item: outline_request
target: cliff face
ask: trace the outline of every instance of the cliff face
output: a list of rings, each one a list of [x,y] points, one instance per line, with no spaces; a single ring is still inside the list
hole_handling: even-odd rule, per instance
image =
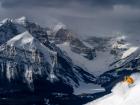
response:
[[[34,23],[29,21],[24,18],[20,18],[22,19],[6,19],[5,21],[1,22],[0,31],[2,37],[0,41],[1,44],[0,49],[0,69],[1,67],[0,74],[1,75],[0,80],[1,88],[2,88],[1,92],[5,91],[6,92],[26,91],[35,92],[43,92],[43,91],[48,93],[57,92],[67,93],[72,94],[74,90],[73,91],[73,87],[79,87],[81,82],[86,83],[95,83],[95,77],[74,64],[71,59],[60,50],[56,45],[49,42],[47,33],[47,29],[40,26]]]

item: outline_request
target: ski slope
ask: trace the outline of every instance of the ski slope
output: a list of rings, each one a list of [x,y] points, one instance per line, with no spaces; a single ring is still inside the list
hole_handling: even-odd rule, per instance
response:
[[[139,101],[140,93],[140,73],[136,73],[130,76],[134,79],[134,83],[130,85],[129,86],[127,82],[121,82],[116,85],[112,90],[112,93],[103,97],[92,102],[85,104],[88,105],[140,105],[140,99]]]

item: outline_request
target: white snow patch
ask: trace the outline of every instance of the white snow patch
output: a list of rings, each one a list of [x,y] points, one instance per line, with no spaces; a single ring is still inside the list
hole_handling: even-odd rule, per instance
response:
[[[116,41],[112,46],[112,48],[125,49],[129,48],[130,44],[129,43],[123,44],[118,44]]]
[[[74,94],[77,95],[84,94],[88,94],[88,93],[92,94],[105,91],[106,90],[99,85],[93,84],[88,84],[81,82],[79,87],[74,87]]]
[[[133,53],[139,48],[137,47],[131,47],[126,51],[124,52],[121,58],[123,59],[127,57]]]
[[[33,42],[34,39],[27,31],[21,34],[16,36],[7,42],[8,45],[14,46],[18,47],[23,48],[23,45],[25,49],[25,46],[28,47],[26,48],[30,47],[25,45],[27,45],[28,44],[32,42]]]

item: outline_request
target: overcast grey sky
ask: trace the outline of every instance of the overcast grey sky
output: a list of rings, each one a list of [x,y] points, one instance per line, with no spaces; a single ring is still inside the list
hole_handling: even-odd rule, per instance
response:
[[[40,24],[44,25],[44,26],[56,24],[59,22],[66,24],[66,26],[78,33],[79,35],[86,36],[99,35],[104,36],[111,35],[118,32],[121,32],[126,34],[139,36],[140,32],[140,0],[0,0],[0,20],[7,17],[15,18],[23,16],[25,16],[36,21]]]

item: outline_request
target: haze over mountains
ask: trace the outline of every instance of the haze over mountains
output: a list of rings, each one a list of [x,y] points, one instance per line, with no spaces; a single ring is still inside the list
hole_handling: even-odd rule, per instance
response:
[[[100,37],[96,36],[88,37],[84,39],[80,37],[74,32],[65,25],[60,23],[53,27],[43,27],[30,20],[29,21],[26,17],[22,17],[18,19],[7,18],[0,22],[0,33],[1,37],[0,42],[0,66],[1,70],[0,73],[1,77],[0,78],[1,90],[0,90],[2,97],[0,100],[6,99],[4,101],[0,101],[2,104],[11,102],[14,105],[18,105],[22,103],[22,98],[18,101],[16,96],[12,97],[14,93],[15,94],[22,97],[27,96],[31,97],[26,100],[22,104],[24,105],[28,103],[38,105],[51,104],[58,104],[63,105],[64,103],[69,105],[73,104],[80,105],[96,99],[111,92],[111,90],[119,81],[123,80],[124,77],[136,72],[139,72],[139,66],[140,62],[139,59],[140,53],[139,46],[133,44],[127,40],[126,36],[122,35],[115,37]],[[35,97],[34,100],[32,97]]]
[[[85,105],[128,105],[139,105],[139,88],[140,81],[139,77],[140,65],[140,0],[0,0],[0,105]]]
[[[139,36],[140,32],[139,31],[139,25],[140,27],[139,21],[140,15],[139,1],[135,0],[124,1],[120,0],[119,1],[111,0],[104,1],[100,0],[85,0],[87,1],[81,0],[52,0],[54,1],[46,0],[40,0],[42,1],[34,0],[11,0],[13,1],[5,0],[0,0],[0,10],[1,20],[8,17],[13,18],[22,17],[20,16],[25,16],[32,19],[40,24],[44,26],[49,25],[55,24],[59,22],[61,22],[65,24],[80,35],[83,36],[111,36],[115,34],[116,36],[116,32],[120,32],[127,35],[132,36]]]

